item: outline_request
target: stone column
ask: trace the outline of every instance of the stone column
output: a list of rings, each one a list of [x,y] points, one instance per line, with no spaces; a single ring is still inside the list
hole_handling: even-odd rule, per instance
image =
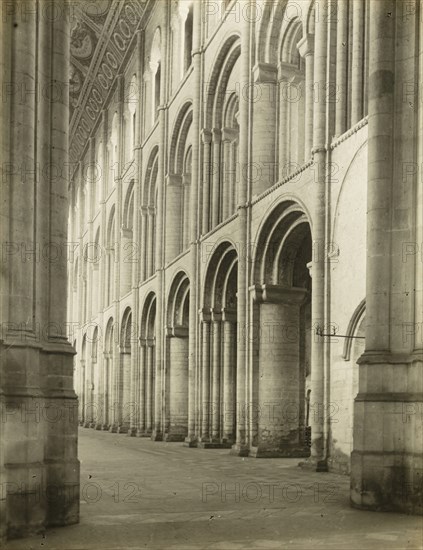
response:
[[[353,13],[353,31],[352,54],[352,69],[351,92],[351,127],[360,121],[363,116],[363,106],[364,58],[363,60],[365,39],[364,34],[364,0],[354,0],[351,2]]]
[[[87,255],[87,302],[86,306],[87,310],[87,321],[92,319],[93,313],[93,264],[90,255],[90,250],[92,249],[93,235],[93,217],[95,198],[94,194],[95,188],[95,178],[94,174],[95,160],[95,138],[90,138],[89,141],[88,160],[89,164],[85,169],[86,181],[86,201],[88,201],[88,206],[85,208],[88,214],[87,219],[88,233],[88,237],[86,245]]]
[[[314,96],[314,50],[313,35],[307,35],[299,42],[298,47],[300,54],[305,60],[305,118],[304,141],[304,161],[307,161],[311,157],[311,153],[313,140],[313,118]]]
[[[325,259],[324,255],[326,238],[325,230],[326,218],[326,194],[325,190],[326,182],[326,122],[327,108],[326,95],[324,91],[327,79],[328,31],[327,12],[316,18],[315,33],[314,79],[318,87],[314,105],[313,134],[313,159],[315,167],[314,174],[314,193],[313,202],[314,206],[313,227],[313,253],[312,276],[313,280],[312,295],[312,329],[315,333],[318,327],[325,326]],[[324,410],[325,403],[324,350],[324,339],[316,334],[312,343],[311,374],[311,392],[312,404],[318,412]],[[313,414],[311,423],[312,429],[311,465],[319,470],[326,470],[326,451],[327,447],[325,419],[323,414]]]
[[[181,240],[179,249],[177,255],[187,250],[189,246],[191,229],[190,228],[191,219],[190,204],[191,182],[191,173],[187,173],[182,176],[182,187],[181,191],[182,195],[182,203],[181,207],[182,213],[182,223]]]
[[[182,228],[181,219],[183,211],[182,208],[183,193],[182,182],[182,175],[168,174],[166,178],[166,201],[167,205],[166,212],[166,240],[165,261],[169,262],[175,258],[179,253],[181,249],[182,239],[183,236],[181,230]]]
[[[148,207],[142,205],[141,210],[141,246],[140,271],[140,283],[146,280],[148,276],[149,263],[148,260],[149,256],[148,245]]]
[[[253,125],[254,129],[253,136],[252,158],[253,170],[252,194],[256,196],[274,184],[277,176],[275,168],[276,153],[275,148],[276,131],[277,91],[276,85],[277,79],[277,67],[267,63],[258,63],[253,67],[254,98],[252,98],[253,110]],[[243,103],[252,92],[244,91],[240,99]]]
[[[212,145],[213,151],[212,174],[212,184],[211,209],[211,228],[213,228],[219,224],[220,220],[220,198],[221,158],[221,131],[216,128],[212,130]]]
[[[245,409],[247,392],[246,381],[247,363],[248,359],[247,316],[247,299],[248,285],[247,274],[248,270],[247,255],[248,222],[247,209],[247,203],[251,198],[251,178],[249,168],[249,119],[250,103],[247,93],[247,98],[241,96],[239,108],[240,134],[239,140],[240,146],[239,158],[240,164],[240,184],[238,190],[238,206],[239,243],[237,294],[237,316],[238,328],[237,351],[237,403],[241,410]],[[241,0],[241,8],[250,14],[242,18],[241,37],[241,52],[240,83],[241,89],[246,89],[251,84],[250,79],[251,71],[249,50],[250,52],[251,12],[254,13],[254,1]],[[231,452],[237,455],[246,455],[248,451],[246,439],[246,424],[247,420],[245,415],[237,415],[236,440]]]
[[[210,438],[210,361],[211,327],[210,320],[206,318],[203,318],[202,323],[202,370],[201,375],[202,383],[201,381],[202,389],[202,413],[201,436],[201,442],[207,442]]]
[[[278,168],[279,174],[278,178],[280,182],[282,180],[290,173],[287,165],[289,160],[287,147],[288,141],[288,115],[289,111],[288,96],[289,90],[288,77],[284,69],[285,69],[284,64],[280,64],[278,71],[279,93],[279,133],[278,137],[279,139],[278,144],[279,148],[278,157]]]
[[[102,426],[105,422],[105,405],[104,390],[105,378],[104,374],[105,368],[105,360],[104,355],[100,347],[102,339],[97,342],[97,359],[98,379],[96,387],[95,395],[96,405],[96,415],[94,423],[93,428],[97,430],[101,430]]]
[[[416,101],[418,94],[418,74],[416,70],[417,42],[416,32],[421,32],[418,10],[411,10],[404,16],[404,5],[393,0],[370,2],[370,25],[368,161],[366,317],[366,345],[364,354],[359,359],[359,392],[355,400],[353,450],[351,457],[351,498],[353,505],[361,508],[422,514],[421,474],[423,470],[422,417],[423,398],[422,385],[423,354],[417,331],[422,311],[417,309],[416,283],[422,285],[415,278],[420,269],[421,258],[413,253],[416,236],[416,213],[422,210],[416,199],[416,192],[421,195],[421,179],[413,167],[421,141],[419,125],[421,104],[418,108],[419,119],[406,96],[410,89]]]
[[[168,379],[169,381],[169,424],[168,431],[165,437],[166,441],[184,441],[187,435],[188,413],[188,403],[187,399],[188,391],[188,330],[184,327],[174,327],[172,336],[169,339],[169,354],[170,358],[169,375]]]
[[[293,147],[293,141],[295,136],[290,135],[292,129],[289,121],[292,116],[293,106],[302,100],[303,88],[300,88],[298,84],[303,82],[303,77],[296,67],[287,62],[281,62],[278,68],[279,92],[279,110],[280,114],[279,133],[279,157],[278,161],[279,181],[290,175],[299,166],[292,161],[295,152],[300,153],[301,158],[303,155],[303,151],[298,151],[298,147]],[[302,131],[299,127],[297,130]]]
[[[147,278],[151,277],[154,273],[155,269],[155,243],[156,227],[156,207],[147,206],[147,230],[148,234],[147,239],[147,248],[146,252],[147,256],[146,277]]]
[[[139,359],[140,363],[139,368],[139,388],[138,394],[139,412],[137,429],[136,434],[139,437],[144,436],[146,432],[146,422],[147,414],[146,410],[147,396],[147,352],[146,341],[140,338]]]
[[[209,230],[210,216],[210,180],[212,171],[212,167],[210,158],[211,152],[211,132],[206,129],[202,129],[203,155],[203,176],[202,199],[202,230],[201,232],[204,236]]]
[[[120,290],[119,295],[120,297],[124,296],[130,292],[132,287],[132,271],[134,263],[136,260],[137,249],[133,246],[133,231],[129,230],[125,225],[122,224],[120,234],[119,249],[119,254],[120,260],[119,264],[120,272]]]
[[[14,15],[4,11],[0,24],[0,37],[2,54],[1,77],[7,89],[1,104],[2,198],[0,205],[0,233],[7,252],[0,274],[1,326],[0,407],[9,413],[2,423],[0,438],[0,482],[3,489],[7,483],[24,488],[12,495],[4,491],[0,497],[0,538],[20,537],[39,532],[50,525],[59,526],[78,522],[79,515],[79,462],[77,458],[77,403],[73,385],[73,349],[66,339],[67,258],[64,252],[56,261],[50,261],[50,254],[39,254],[46,243],[55,243],[65,251],[67,242],[68,196],[68,138],[69,111],[68,106],[69,24],[65,2],[60,0],[56,3],[61,16],[54,21],[41,15],[45,10],[44,2],[34,3],[22,18],[20,10],[14,10]],[[62,95],[53,103],[40,92],[50,90],[54,82]],[[52,487],[66,498],[46,499],[46,487]],[[63,167],[61,178],[52,170],[46,177],[46,166]],[[46,421],[47,412],[50,419],[56,415],[57,421]],[[41,498],[34,498],[34,491]]]
[[[133,413],[133,404],[131,400],[130,379],[131,381],[131,356],[130,349],[122,345],[120,347],[120,359],[119,363],[120,373],[120,385],[118,394],[119,398],[119,408],[118,429],[118,433],[127,433],[130,426],[130,419]]]
[[[230,199],[230,178],[229,167],[230,163],[231,141],[228,130],[227,128],[224,128],[222,134],[223,149],[222,170],[222,192],[223,196],[222,205],[222,221],[227,219],[229,215]]]
[[[236,205],[236,200],[238,180],[238,157],[237,153],[238,147],[238,133],[235,139],[231,142],[230,153],[230,158],[229,171],[230,177],[229,184],[230,188],[229,203],[229,215],[231,216],[235,213]]]
[[[192,186],[190,196],[191,205],[190,210],[191,223],[190,230],[190,286],[191,290],[189,304],[189,376],[188,383],[189,387],[188,400],[188,435],[185,441],[185,445],[194,445],[196,440],[195,429],[195,379],[198,363],[196,354],[198,342],[198,309],[200,286],[199,281],[198,252],[198,243],[201,232],[200,223],[198,214],[200,206],[199,199],[199,182],[201,177],[200,162],[200,152],[199,148],[200,138],[201,87],[202,78],[201,51],[201,41],[202,19],[201,14],[204,4],[200,2],[193,2],[193,48],[192,53],[193,75],[193,115],[192,130],[193,134],[192,157]]]
[[[221,373],[221,314],[213,312],[212,333],[212,355],[211,359],[212,371],[211,400],[211,435],[213,441],[218,441],[220,436],[221,401],[220,389],[221,385],[221,381],[220,377]]]
[[[235,316],[224,312],[223,331],[223,395],[222,404],[223,428],[222,439],[223,443],[233,443],[235,438],[236,406],[236,388],[235,384],[236,362],[236,329]]]
[[[107,352],[104,352],[104,380],[102,388],[103,396],[103,419],[102,430],[108,430],[112,422],[113,415],[112,406],[113,404],[111,398],[111,365],[112,363],[111,354]]]
[[[275,285],[263,285],[256,293],[255,300],[260,303],[259,373],[258,406],[259,412],[257,446],[252,448],[250,455],[257,457],[275,457],[279,456],[298,457],[308,456],[309,450],[305,447],[303,408],[299,398],[304,392],[301,386],[305,376],[300,369],[300,307],[307,295],[306,289],[288,288]]]
[[[337,100],[335,108],[336,112],[335,132],[338,137],[345,132],[347,128],[347,120],[348,72],[348,57],[349,53],[348,28],[348,0],[337,0],[337,7],[338,20],[337,31],[336,64],[336,96]]]
[[[147,341],[146,354],[146,402],[145,406],[146,410],[145,431],[146,435],[150,435],[152,431],[153,423],[153,417],[152,413],[153,405],[153,394],[154,390],[153,379],[154,359],[155,355],[155,347],[152,341]]]

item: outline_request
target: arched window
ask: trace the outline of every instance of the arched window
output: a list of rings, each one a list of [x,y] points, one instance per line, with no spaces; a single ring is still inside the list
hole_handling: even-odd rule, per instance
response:
[[[188,70],[191,65],[192,61],[193,32],[193,1],[186,1],[185,2],[181,2],[183,11],[185,17],[183,31],[183,63],[184,73]]]
[[[169,158],[169,171],[167,175],[166,196],[166,203],[172,206],[172,210],[166,209],[166,262],[170,261],[179,254],[188,248],[190,235],[190,198],[192,163],[192,144],[194,139],[192,125],[193,112],[191,103],[187,102],[182,108],[175,121],[171,140]]]
[[[115,210],[113,205],[110,215],[107,231],[106,250],[106,276],[105,303],[106,307],[110,305],[113,299],[114,281],[115,257]]]
[[[95,208],[98,208],[103,196],[103,184],[105,172],[104,165],[103,146],[103,142],[100,140],[97,147],[96,154],[95,178],[96,184],[96,201]]]
[[[160,104],[161,96],[161,42],[160,29],[157,27],[153,40],[150,57],[150,68],[152,76],[151,80],[152,114],[152,123],[156,122],[158,115],[158,108]]]
[[[192,147],[190,144],[186,150],[184,162],[183,177],[182,181],[183,185],[182,210],[181,221],[182,229],[181,233],[182,237],[181,248],[181,252],[187,249],[189,245],[190,233],[190,218],[189,214],[190,210],[190,197],[191,183],[192,161]]]
[[[116,179],[119,175],[119,166],[118,143],[119,128],[118,119],[118,115],[116,111],[113,116],[111,130],[109,151],[110,153],[110,174],[112,185],[113,187]]]
[[[134,246],[133,237],[134,215],[134,181],[132,180],[127,191],[123,207],[123,211],[121,237],[120,250],[124,260],[119,263],[120,267],[120,295],[123,296],[130,291],[132,284],[132,270],[134,266]]]
[[[128,160],[131,161],[134,157],[134,150],[136,145],[135,141],[136,139],[137,103],[137,80],[136,75],[133,75],[127,96],[128,105],[127,120],[127,132],[126,132],[128,143],[128,153],[129,157]]]
[[[149,277],[153,275],[155,271],[155,261],[156,223],[157,188],[158,158],[158,148],[156,147],[151,154],[147,167],[145,178],[144,197],[143,203],[146,208],[146,213],[147,217],[146,222],[146,257],[145,270],[142,277]]]
[[[305,156],[309,155],[312,151],[305,152],[306,146],[305,140],[306,116],[305,107],[306,89],[305,56],[309,47],[310,37],[300,52],[298,45],[303,43],[303,27],[301,21],[297,16],[283,32],[280,60],[280,99],[279,112],[280,127],[279,162],[280,180],[298,169],[304,162]]]

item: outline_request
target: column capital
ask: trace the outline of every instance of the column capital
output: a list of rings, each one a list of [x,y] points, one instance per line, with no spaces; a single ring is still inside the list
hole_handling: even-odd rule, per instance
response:
[[[260,303],[296,304],[301,305],[307,297],[308,293],[306,289],[294,287],[285,287],[280,285],[265,284],[261,285],[254,285],[250,287],[250,291],[255,302]]]
[[[227,142],[231,142],[238,138],[239,134],[238,131],[232,128],[231,128],[226,127],[222,129],[222,141]]]
[[[210,143],[212,139],[212,133],[209,129],[203,128],[201,131],[201,136],[203,143]]]
[[[202,323],[210,323],[211,321],[211,310],[208,308],[203,308],[199,310],[199,314],[200,320]]]
[[[211,321],[215,323],[223,321],[222,320],[222,310],[218,309],[211,308],[210,312],[211,316]]]
[[[216,128],[213,128],[212,131],[212,139],[214,143],[219,143],[221,140],[222,133],[220,129]]]
[[[237,313],[236,309],[227,308],[223,308],[222,311],[222,321],[227,323],[236,324],[237,320]]]
[[[182,183],[182,176],[178,174],[167,174],[165,180],[166,178],[166,186],[172,186],[181,187]]]
[[[301,73],[297,67],[289,63],[281,62],[278,66],[278,78],[279,82],[286,82],[293,79],[293,78],[302,76]]]
[[[276,83],[277,79],[278,72],[278,68],[272,64],[259,62],[254,66],[252,70],[253,74],[253,81],[259,83]]]
[[[314,35],[310,34],[308,34],[302,38],[297,44],[297,48],[302,58],[303,57],[304,58],[314,53]]]

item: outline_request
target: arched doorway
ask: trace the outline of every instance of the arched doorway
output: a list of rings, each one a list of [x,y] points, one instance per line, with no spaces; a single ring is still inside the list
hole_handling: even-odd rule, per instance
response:
[[[306,440],[307,403],[310,402],[311,368],[311,281],[310,270],[312,255],[312,242],[308,219],[297,203],[286,202],[275,208],[264,224],[259,236],[254,266],[253,313],[253,325],[255,333],[253,337],[253,394],[256,398],[257,407],[252,418],[250,439],[252,443],[251,456],[262,457],[282,456],[291,457],[309,456],[309,450]]]
[[[109,430],[114,421],[114,417],[113,413],[114,409],[114,405],[112,402],[112,383],[113,361],[114,339],[114,325],[113,318],[110,318],[106,326],[104,350],[104,358],[101,384],[102,404],[102,419],[103,417],[102,429]]]
[[[131,344],[132,316],[131,309],[127,308],[124,313],[122,319],[121,332],[120,336],[119,371],[118,390],[117,401],[119,410],[118,425],[118,433],[127,433],[130,425],[131,415],[133,412],[133,403],[131,403],[131,392],[130,388],[131,376]]]
[[[189,342],[188,338],[189,324],[189,299],[190,293],[189,280],[185,273],[178,273],[171,286],[167,311],[166,350],[166,399],[165,441],[182,441],[188,436],[188,386],[189,382],[188,369]]]
[[[156,357],[156,328],[155,324],[156,316],[156,298],[154,293],[150,293],[147,297],[145,301],[141,318],[140,353],[140,402],[138,435],[143,436],[151,436],[153,431],[155,417],[154,413],[155,401],[155,379],[156,375],[155,371]]]
[[[236,382],[237,340],[236,336],[237,310],[237,291],[238,257],[235,247],[230,242],[224,242],[218,246],[211,258],[207,270],[204,290],[203,305],[201,316],[201,367],[199,379],[199,391],[201,407],[199,411],[199,445],[205,447],[231,447],[235,440],[236,414]]]

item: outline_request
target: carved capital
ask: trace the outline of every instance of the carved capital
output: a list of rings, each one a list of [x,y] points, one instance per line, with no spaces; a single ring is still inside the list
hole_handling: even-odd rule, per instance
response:
[[[253,68],[253,81],[256,83],[276,83],[277,79],[278,71],[277,67],[272,64],[266,63],[257,63]]]

